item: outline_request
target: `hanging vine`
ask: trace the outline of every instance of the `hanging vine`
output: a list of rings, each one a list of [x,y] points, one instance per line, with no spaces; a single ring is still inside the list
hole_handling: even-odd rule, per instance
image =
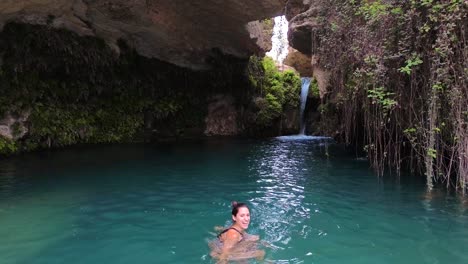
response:
[[[364,147],[372,165],[381,176],[386,169],[395,169],[399,173],[403,167],[426,176],[428,189],[432,189],[435,183],[444,183],[447,188],[454,188],[466,193],[468,186],[468,83],[467,78],[468,60],[466,34],[468,3],[462,0],[434,0],[412,1],[380,0],[356,0],[314,1],[313,6],[321,6],[320,19],[326,27],[320,37],[320,45],[314,44],[314,55],[320,56],[320,66],[330,71],[333,90],[326,99],[337,106],[340,111],[342,137],[347,143]]]

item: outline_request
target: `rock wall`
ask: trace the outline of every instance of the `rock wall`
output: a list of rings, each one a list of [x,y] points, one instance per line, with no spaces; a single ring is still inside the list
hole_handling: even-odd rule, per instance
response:
[[[98,38],[90,36],[81,36],[73,32],[44,25],[7,23],[0,34],[0,154],[4,154],[5,143],[9,146],[7,153],[82,144],[145,141],[158,141],[209,136],[248,136],[263,137],[297,133],[297,107],[280,108],[268,126],[259,126],[257,118],[260,110],[254,102],[260,95],[267,108],[276,104],[269,105],[265,92],[272,84],[267,85],[267,80],[278,80],[271,74],[277,74],[285,87],[270,92],[282,92],[281,98],[287,98],[282,104],[296,105],[293,101],[299,97],[298,88],[293,83],[300,83],[297,76],[286,73],[271,72],[267,79],[261,61],[256,64],[255,76],[249,73],[249,60],[240,58],[214,50],[205,62],[211,67],[202,71],[179,67],[157,59],[143,57],[124,42],[118,42],[120,53],[116,52]],[[268,114],[269,109],[263,109],[263,115]],[[262,87],[253,87],[253,81]],[[270,68],[277,70],[272,63]]]
[[[290,47],[289,46],[289,51],[287,56],[284,61],[284,64],[288,65],[294,68],[300,75],[304,77],[308,77],[312,76],[313,72],[312,66],[311,63],[311,57],[304,54]]]
[[[207,115],[205,119],[205,129],[204,134],[208,136],[234,136],[239,135],[240,131],[238,127],[238,122],[240,121],[238,118],[238,110],[235,104],[235,99],[231,95],[227,95],[219,94],[221,95],[216,95],[211,98],[208,103],[208,111]]]
[[[313,76],[317,80],[321,99],[328,93],[330,75],[327,69],[325,69],[319,65],[320,58],[316,53],[316,49],[320,42],[320,35],[323,29],[323,21],[319,18],[318,13],[322,7],[322,1],[318,0],[290,0],[287,4],[285,13],[289,23],[288,38],[289,44],[301,54],[291,55],[297,58],[290,58],[290,61],[303,61],[304,57],[310,60],[310,76]],[[309,70],[309,67],[299,66],[304,69]]]

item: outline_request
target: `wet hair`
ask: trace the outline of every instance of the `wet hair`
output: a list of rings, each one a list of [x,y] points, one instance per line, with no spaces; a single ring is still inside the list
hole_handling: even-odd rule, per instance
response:
[[[250,208],[244,203],[239,203],[236,201],[234,201],[231,203],[232,207],[232,215],[235,216],[237,215],[239,208],[244,207],[248,209]]]

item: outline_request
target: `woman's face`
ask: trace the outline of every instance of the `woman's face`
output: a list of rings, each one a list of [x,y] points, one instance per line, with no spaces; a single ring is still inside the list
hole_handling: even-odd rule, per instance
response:
[[[247,229],[249,225],[250,221],[250,214],[249,209],[245,207],[240,207],[242,208],[239,208],[236,216],[233,215],[232,217],[234,222],[243,229]]]

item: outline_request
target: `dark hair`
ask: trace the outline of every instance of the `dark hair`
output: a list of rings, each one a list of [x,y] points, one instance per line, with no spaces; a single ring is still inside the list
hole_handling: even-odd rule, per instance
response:
[[[244,207],[248,209],[250,208],[244,203],[239,203],[236,201],[234,201],[231,203],[232,207],[232,215],[235,216],[237,215],[239,208]]]

